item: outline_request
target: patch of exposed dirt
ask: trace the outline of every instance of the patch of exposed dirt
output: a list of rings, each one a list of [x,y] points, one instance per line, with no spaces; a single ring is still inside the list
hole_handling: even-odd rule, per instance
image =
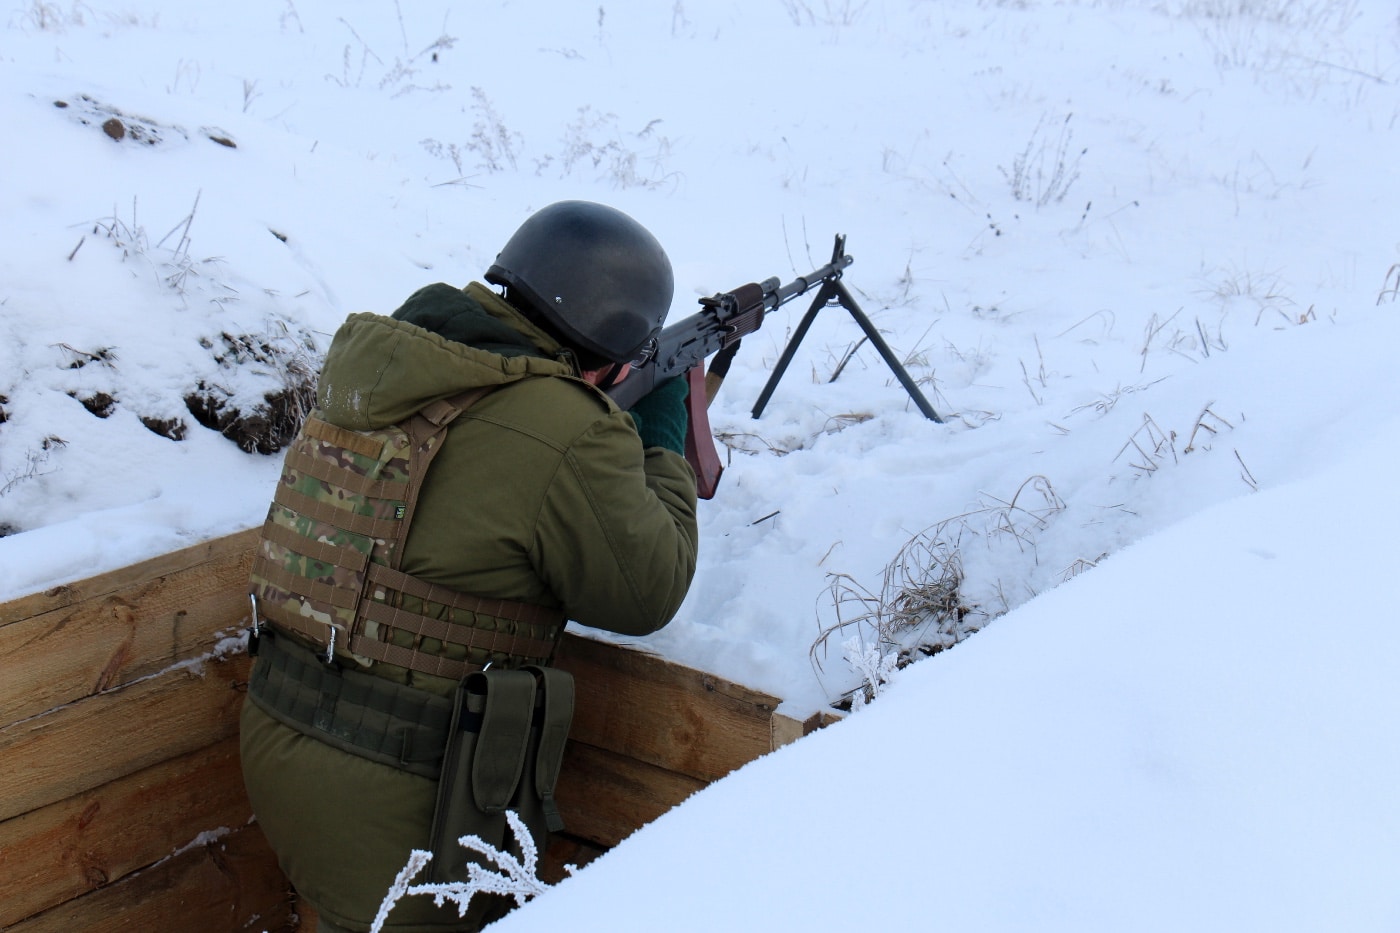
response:
[[[97,100],[86,94],[78,94],[69,99],[54,100],[55,107],[66,112],[78,123],[97,128],[109,138],[118,143],[134,143],[154,147],[175,140],[186,142],[191,138],[191,133],[179,125],[163,123],[148,117],[127,113],[114,106]],[[236,149],[237,144],[228,133],[216,127],[202,127],[196,132],[205,138],[224,147]]]

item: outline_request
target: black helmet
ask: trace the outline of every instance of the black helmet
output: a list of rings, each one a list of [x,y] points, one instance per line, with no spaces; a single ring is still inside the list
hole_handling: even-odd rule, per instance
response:
[[[508,295],[524,312],[538,316],[566,342],[615,362],[630,362],[663,325],[673,297],[673,274],[669,259],[653,235],[627,214],[605,205],[582,201],[561,201],[542,208],[523,223],[506,244],[484,276],[489,283],[506,286]]]

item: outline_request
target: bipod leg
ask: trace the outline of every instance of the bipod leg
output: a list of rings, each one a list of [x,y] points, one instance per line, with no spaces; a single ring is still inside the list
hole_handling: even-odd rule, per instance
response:
[[[944,423],[856,301],[839,279],[830,279],[824,282],[812,304],[785,348],[773,372],[752,409],[752,417],[759,418],[794,355],[798,346],[810,328],[821,308],[833,302],[844,307],[862,329],[925,417],[937,423]]]
[[[864,312],[860,309],[853,296],[839,280],[827,284],[836,297],[837,302],[847,309],[879,352],[925,417],[937,423],[944,423],[919,389],[902,364],[894,355],[892,351]]]
[[[824,281],[815,298],[783,352],[774,370],[761,393],[752,410],[752,417],[756,419],[760,416],[794,355],[798,346],[810,328],[821,308],[831,301],[836,292],[831,280]]]

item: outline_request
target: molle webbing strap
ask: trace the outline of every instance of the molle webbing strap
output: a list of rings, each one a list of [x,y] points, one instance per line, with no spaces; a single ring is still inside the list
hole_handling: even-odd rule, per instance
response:
[[[248,699],[265,712],[301,732],[345,751],[429,778],[438,777],[454,711],[449,699],[371,675],[326,666],[317,656],[286,638],[265,638],[248,684]]]
[[[451,680],[459,680],[481,669],[481,665],[467,660],[453,658],[367,637],[357,631],[346,634],[344,625],[335,623],[342,633],[340,645],[351,655]],[[328,644],[328,623],[313,617],[302,616],[292,611],[283,603],[273,603],[259,606],[260,611],[267,619],[282,628],[299,634],[322,647]],[[440,622],[439,639],[446,644],[470,647],[463,639],[464,634],[467,642],[481,642],[483,647],[489,649],[492,642],[489,633],[482,633],[485,637],[478,637],[477,632],[467,626],[454,626]],[[399,619],[416,621],[424,617],[405,613]]]
[[[280,483],[274,494],[274,501],[303,516],[371,538],[394,539],[399,534],[401,521],[393,519],[379,519],[358,514],[329,502],[315,499],[293,489],[284,483]]]
[[[271,585],[314,601],[340,609],[353,610],[360,599],[355,591],[348,588],[305,577],[287,570],[274,564],[259,553],[255,555],[251,573],[265,580]],[[270,613],[278,604],[265,605],[260,603],[259,608]]]
[[[478,613],[537,626],[562,626],[566,618],[563,610],[509,600],[479,597],[426,581],[380,564],[371,564],[367,569],[369,582],[403,594],[456,609]]]
[[[261,532],[263,540],[273,543],[315,561],[359,573],[364,571],[369,562],[369,555],[353,547],[336,545],[316,540],[301,534],[288,527],[274,523],[268,523]],[[262,559],[270,565],[260,554],[255,559]],[[270,571],[281,569],[269,566]],[[297,576],[287,573],[289,579]]]
[[[408,482],[397,480],[380,480],[351,473],[342,467],[317,458],[294,448],[288,451],[284,461],[286,467],[308,477],[341,486],[353,494],[382,499],[404,499],[408,489]]]
[[[484,650],[493,655],[503,654],[527,661],[547,661],[553,651],[555,640],[516,635],[463,624],[455,624],[418,613],[404,610],[373,600],[363,600],[360,605],[359,618],[421,637],[435,638],[446,643]],[[374,657],[373,652],[363,652],[366,657]]]
[[[352,654],[426,674],[453,680],[459,680],[481,669],[481,665],[372,639],[356,633],[349,639],[349,649]]]
[[[318,417],[312,416],[307,418],[302,427],[302,434],[377,460],[382,456],[383,442],[354,431],[331,424]]]

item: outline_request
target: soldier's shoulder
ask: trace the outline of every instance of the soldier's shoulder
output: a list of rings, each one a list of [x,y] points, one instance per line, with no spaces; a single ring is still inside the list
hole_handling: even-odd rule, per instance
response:
[[[606,394],[583,380],[571,376],[547,375],[527,378],[494,393],[502,406],[517,406],[536,414],[552,414],[559,418],[595,420],[617,410],[616,406]]]

